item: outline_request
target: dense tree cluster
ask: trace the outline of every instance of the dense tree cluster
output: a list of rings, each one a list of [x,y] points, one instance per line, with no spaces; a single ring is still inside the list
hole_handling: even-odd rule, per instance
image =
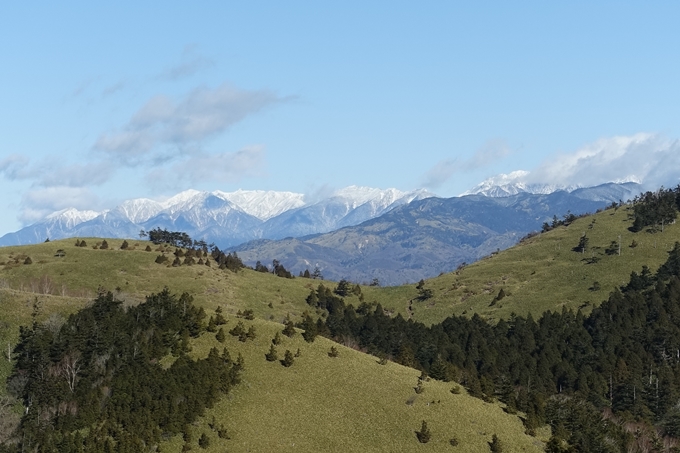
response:
[[[172,232],[165,229],[162,230],[158,227],[147,232],[149,240],[155,244],[160,244],[164,243],[172,245],[176,247],[187,248],[193,246],[193,241],[187,233],[183,232]]]
[[[15,349],[16,365],[8,381],[8,389],[24,403],[24,414],[14,445],[0,447],[0,451],[119,452],[152,451],[164,435],[173,435],[181,432],[239,380],[242,360],[233,363],[226,349],[220,354],[214,347],[204,360],[192,360],[185,354],[189,349],[189,338],[198,336],[204,329],[205,312],[193,305],[190,295],[175,296],[166,291],[149,296],[143,304],[125,309],[110,293],[100,295],[91,306],[73,315],[60,328],[38,325],[21,329],[20,341]],[[159,365],[159,360],[169,354],[177,356],[175,362],[167,370]]]
[[[667,189],[661,188],[655,192],[648,191],[637,196],[633,201],[633,215],[634,221],[631,230],[636,232],[650,226],[652,231],[663,230],[664,225],[675,222],[680,205],[680,184],[674,189]]]
[[[339,341],[351,338],[366,350],[377,355],[384,354],[405,365],[422,369],[439,379],[460,381],[472,394],[487,399],[500,399],[511,409],[527,413],[526,424],[530,430],[547,422],[563,428],[564,442],[582,451],[615,451],[608,443],[623,445],[625,436],[620,432],[604,426],[598,410],[607,407],[623,418],[641,420],[663,428],[668,435],[680,436],[680,409],[675,405],[680,397],[680,244],[676,243],[666,262],[654,276],[645,268],[641,275],[633,274],[628,285],[616,291],[588,316],[570,311],[547,312],[539,319],[515,316],[492,325],[476,315],[471,319],[453,316],[431,327],[398,316],[390,318],[379,305],[374,309],[363,303],[356,309],[321,285],[308,296],[307,303],[327,311],[326,321],[318,320],[316,327],[320,334]]]

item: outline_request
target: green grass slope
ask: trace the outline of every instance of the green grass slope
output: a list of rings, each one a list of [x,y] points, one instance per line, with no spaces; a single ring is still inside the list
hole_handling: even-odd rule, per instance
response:
[[[299,333],[292,338],[282,336],[283,342],[277,348],[280,359],[287,349],[294,353],[300,348],[301,355],[289,369],[277,362],[267,362],[265,357],[275,333],[282,330],[282,324],[256,319],[252,321],[243,321],[246,327],[255,326],[257,334],[255,340],[242,343],[228,334],[225,344],[217,342],[214,334],[205,334],[193,343],[193,355],[204,357],[212,346],[228,348],[234,358],[239,351],[246,360],[242,383],[207,413],[200,423],[192,426],[193,450],[212,452],[232,451],[237,452],[293,451],[300,452],[336,452],[359,451],[382,452],[442,451],[487,452],[492,435],[497,434],[509,452],[542,452],[542,441],[525,434],[523,425],[517,416],[506,414],[498,404],[490,404],[469,396],[461,388],[461,394],[451,394],[451,383],[432,381],[425,382],[423,394],[415,394],[419,371],[390,362],[381,366],[376,358],[319,337],[311,344],[304,341]],[[422,420],[426,420],[432,435],[430,443],[420,445],[414,433],[420,428]],[[232,439],[220,439],[208,425],[214,415],[217,425],[224,424]],[[183,440],[178,436],[161,446],[162,451],[181,451]],[[197,441],[204,432],[210,439],[210,447],[206,450],[199,449]],[[340,356],[332,358],[327,354],[331,346],[337,347]],[[231,329],[237,321],[230,317],[226,328]],[[453,449],[449,442],[455,436],[459,445]]]
[[[486,452],[493,433],[500,437],[508,451],[542,451],[542,441],[525,434],[521,420],[515,415],[506,414],[499,404],[490,404],[469,396],[462,389],[460,394],[451,394],[452,384],[433,381],[426,382],[423,394],[414,393],[419,372],[390,362],[381,366],[375,357],[338,345],[320,337],[313,343],[306,343],[298,333],[292,340],[284,336],[278,351],[281,359],[286,349],[302,352],[291,368],[285,368],[278,362],[267,362],[264,356],[275,333],[284,327],[278,322],[287,314],[299,315],[307,307],[303,299],[319,282],[300,278],[291,280],[246,270],[236,273],[199,265],[174,268],[153,263],[159,252],[144,252],[145,243],[140,243],[135,250],[118,250],[122,241],[108,240],[111,250],[74,247],[74,239],[33,245],[0,249],[0,305],[0,350],[16,343],[18,327],[32,322],[53,323],[88,304],[100,287],[112,290],[131,305],[167,285],[174,292],[187,291],[195,295],[195,301],[211,315],[219,304],[229,319],[224,331],[231,329],[238,321],[234,315],[238,310],[253,309],[257,318],[251,321],[243,320],[246,326],[256,326],[257,338],[243,344],[229,334],[224,345],[207,332],[193,342],[193,356],[205,356],[212,346],[227,347],[234,358],[239,352],[246,358],[243,382],[192,427],[194,451],[203,451],[196,443],[204,432],[212,443],[206,451],[390,451],[447,451]],[[423,419],[428,422],[433,437],[428,444],[419,444],[415,435]],[[209,425],[213,418],[228,429],[231,439],[220,439]],[[177,436],[161,446],[162,451],[181,451],[184,441]],[[10,363],[5,356],[0,362],[0,380],[10,373]],[[370,296],[386,296],[392,289],[364,288]],[[341,351],[337,359],[327,356],[332,345]],[[59,248],[67,252],[62,258],[54,255]],[[448,442],[455,437],[459,443],[454,449]],[[32,264],[23,264],[28,256]],[[89,244],[97,239],[86,239]]]
[[[452,314],[471,316],[477,314],[491,321],[508,317],[512,314],[538,316],[547,310],[581,309],[587,312],[607,298],[610,291],[627,282],[632,271],[640,273],[642,266],[647,265],[653,272],[668,258],[667,253],[680,238],[680,224],[667,225],[662,232],[651,233],[646,231],[635,233],[628,230],[632,223],[628,216],[631,211],[627,206],[616,210],[612,209],[578,219],[568,226],[562,226],[527,240],[511,248],[472,264],[459,271],[443,275],[426,281],[425,287],[433,290],[434,297],[425,301],[413,300],[418,296],[414,285],[384,289],[391,297],[379,298],[384,307],[428,324],[435,323]],[[573,251],[584,232],[588,238],[588,248],[584,254]],[[607,248],[621,240],[621,253],[606,254]],[[502,288],[505,294],[503,299],[494,301]]]

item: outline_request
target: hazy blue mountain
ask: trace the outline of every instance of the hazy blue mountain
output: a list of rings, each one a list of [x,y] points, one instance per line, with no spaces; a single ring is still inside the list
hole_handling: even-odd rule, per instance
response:
[[[609,184],[587,189],[579,189],[573,192],[559,191],[548,194],[534,194],[523,192],[511,196],[495,197],[476,195],[448,198],[428,198],[398,207],[374,219],[327,233],[273,241],[256,241],[233,248],[246,263],[253,264],[258,260],[269,265],[274,258],[296,274],[300,271],[319,267],[326,278],[333,280],[344,278],[359,282],[368,282],[375,278],[388,285],[412,282],[453,270],[463,262],[473,262],[499,249],[510,247],[529,232],[540,229],[543,222],[551,220],[554,215],[561,217],[570,211],[575,214],[592,212],[622,198],[632,187],[628,185]]]

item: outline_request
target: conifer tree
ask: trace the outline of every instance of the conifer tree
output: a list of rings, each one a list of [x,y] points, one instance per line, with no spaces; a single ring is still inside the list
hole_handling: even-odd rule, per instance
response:
[[[493,453],[501,453],[503,452],[503,448],[502,444],[500,440],[496,434],[493,434],[492,439],[493,440],[489,443],[490,451]]]
[[[281,344],[282,341],[280,333],[277,331],[273,339],[272,338],[272,342],[274,345],[278,345]]]
[[[422,422],[420,431],[416,431],[416,435],[419,442],[421,443],[425,443],[429,442],[431,438],[431,434],[429,429],[425,420],[422,421]]]
[[[278,360],[278,354],[276,349],[274,345],[272,344],[268,353],[264,354],[267,361],[272,362]]]
[[[285,350],[284,358],[285,359],[281,360],[281,364],[285,367],[289,367],[293,365],[294,361],[294,357],[293,353],[289,350]]]
[[[220,343],[224,343],[226,339],[225,334],[223,328],[220,327],[220,328],[216,334],[216,337],[215,335],[216,340],[220,342]]]
[[[285,327],[282,332],[285,335],[291,338],[296,334],[296,332],[293,321],[291,320],[289,316],[287,316],[285,324]]]

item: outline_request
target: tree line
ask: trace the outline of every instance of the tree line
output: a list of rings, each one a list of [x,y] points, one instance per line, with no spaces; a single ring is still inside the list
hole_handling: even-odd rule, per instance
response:
[[[381,308],[362,303],[356,308],[322,285],[310,292],[306,302],[311,306],[325,311],[325,317],[303,326],[339,342],[351,340],[369,353],[386,356],[399,363],[421,369],[435,379],[461,382],[473,396],[505,402],[509,411],[523,411],[528,431],[549,422],[560,439],[555,445],[568,445],[576,451],[621,451],[631,439],[625,432],[603,421],[599,411],[606,407],[622,419],[642,421],[657,427],[666,435],[680,438],[680,409],[676,403],[680,398],[680,243],[676,243],[667,260],[653,276],[648,270],[640,275],[633,273],[629,284],[612,292],[608,299],[588,315],[564,309],[560,312],[548,311],[539,318],[515,316],[492,325],[475,314],[472,318],[453,316],[430,327],[402,316],[390,317]]]

